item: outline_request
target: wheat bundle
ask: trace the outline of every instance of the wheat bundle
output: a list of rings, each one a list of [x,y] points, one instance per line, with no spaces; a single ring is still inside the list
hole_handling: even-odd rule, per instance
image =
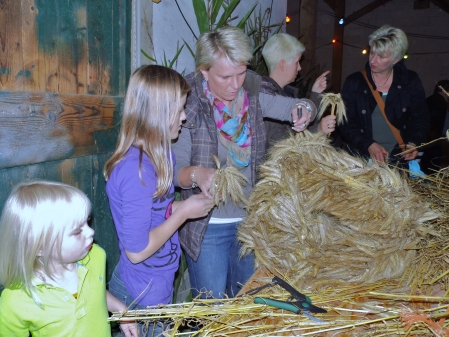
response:
[[[247,178],[236,168],[232,166],[229,166],[223,169],[221,167],[218,157],[212,155],[212,158],[217,167],[212,181],[213,191],[211,191],[213,196],[215,205],[219,206],[220,203],[226,204],[229,199],[235,204],[241,203],[245,206],[247,201],[243,191],[243,186],[247,184],[248,182]]]
[[[332,147],[323,134],[312,134],[306,131],[276,144],[270,151],[269,158],[260,168],[260,179],[249,199],[248,216],[239,229],[239,239],[243,242],[244,252],[254,251],[257,263],[270,269],[305,279],[315,278],[353,282],[368,282],[401,277],[416,255],[414,248],[422,239],[426,229],[425,221],[438,217],[416,194],[412,193],[407,183],[396,170],[374,164],[369,165],[364,161]]]
[[[317,120],[321,118],[328,107],[331,106],[331,115],[336,115],[337,119],[336,118],[337,126],[341,124],[345,121],[347,121],[346,110],[341,94],[327,93],[320,95],[321,101],[320,99],[319,111],[317,116]]]

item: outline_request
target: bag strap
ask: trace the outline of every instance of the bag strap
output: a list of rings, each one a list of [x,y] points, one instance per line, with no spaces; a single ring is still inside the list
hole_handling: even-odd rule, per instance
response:
[[[363,75],[374,97],[381,112],[392,132],[402,151],[405,151],[406,149],[405,145],[398,129],[391,124],[388,119],[385,113],[385,103],[381,97],[379,92],[374,90],[367,76],[367,74],[365,70],[360,71]]]

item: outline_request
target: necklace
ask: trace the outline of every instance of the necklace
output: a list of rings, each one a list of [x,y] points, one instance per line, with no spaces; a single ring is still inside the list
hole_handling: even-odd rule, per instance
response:
[[[374,78],[372,70],[371,73],[373,81],[376,85],[376,87],[381,87],[385,85],[388,81],[390,77],[393,72],[393,68],[391,68],[388,76],[385,82],[381,85],[376,83],[375,79]]]

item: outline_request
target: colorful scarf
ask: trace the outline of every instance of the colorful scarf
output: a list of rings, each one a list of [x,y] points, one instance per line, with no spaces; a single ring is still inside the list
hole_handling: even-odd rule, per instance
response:
[[[209,100],[213,108],[215,123],[218,129],[219,139],[228,151],[228,163],[241,168],[248,166],[250,162],[252,135],[250,123],[250,117],[248,111],[249,105],[249,101],[247,93],[242,87],[229,108],[220,100],[213,95],[209,90],[207,81],[203,80],[202,84],[205,95]]]

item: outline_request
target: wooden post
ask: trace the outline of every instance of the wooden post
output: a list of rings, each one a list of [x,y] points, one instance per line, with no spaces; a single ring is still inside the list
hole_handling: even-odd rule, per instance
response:
[[[345,0],[335,0],[335,14],[336,16],[334,20],[334,35],[333,39],[336,41],[333,44],[333,55],[331,77],[331,91],[335,93],[339,93],[341,88],[342,74],[343,45],[344,39],[344,26],[339,24],[339,19],[344,18],[345,12]]]
[[[300,6],[300,22],[298,36],[300,37],[300,41],[305,45],[306,51],[301,62],[302,74],[307,74],[314,65],[315,63],[316,35],[316,24],[317,0],[302,0]]]

